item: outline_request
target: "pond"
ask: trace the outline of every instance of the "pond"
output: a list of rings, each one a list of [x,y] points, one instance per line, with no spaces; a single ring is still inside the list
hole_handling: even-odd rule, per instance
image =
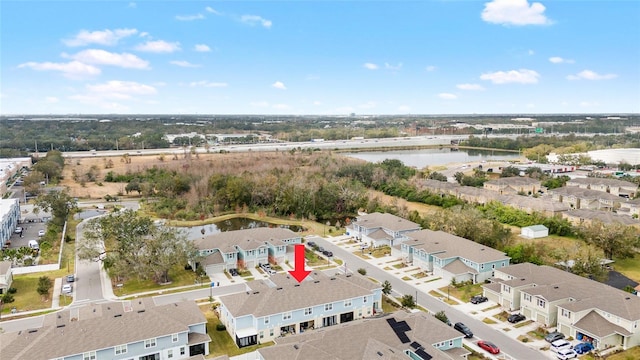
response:
[[[190,240],[197,239],[206,236],[218,233],[229,231],[265,227],[276,227],[287,228],[294,232],[300,232],[304,230],[301,226],[293,225],[282,225],[246,218],[238,217],[202,226],[188,227],[180,227],[179,229],[185,232]]]

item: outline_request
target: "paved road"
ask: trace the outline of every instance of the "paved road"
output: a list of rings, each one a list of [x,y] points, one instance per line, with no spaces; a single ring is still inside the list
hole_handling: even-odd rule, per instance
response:
[[[444,310],[452,323],[462,322],[471,328],[475,336],[473,341],[480,339],[490,340],[499,346],[502,352],[518,360],[538,360],[546,357],[544,354],[529,348],[504,334],[488,326],[481,321],[471,317],[451,306],[450,306],[396,277],[358,257],[336,245],[320,237],[307,237],[309,239],[331,251],[338,257],[344,260],[350,269],[354,269],[363,268],[367,271],[367,275],[382,281],[387,280],[391,283],[393,290],[403,295],[408,294],[418,298],[418,304],[433,313]]]
[[[210,288],[205,288],[172,294],[153,296],[154,302],[158,305],[168,304],[180,301],[190,300],[205,299],[211,296],[220,296],[243,292],[248,290],[246,283],[240,283],[236,284]]]
[[[36,316],[34,317],[28,317],[20,319],[4,321],[0,322],[0,329],[5,332],[13,332],[30,329],[43,327],[44,316]]]
[[[86,302],[100,300],[104,299],[101,271],[101,263],[96,261],[80,260],[76,255],[76,260],[75,273],[77,280],[75,283],[74,296],[74,302]],[[76,249],[81,246],[84,239],[83,236],[83,229],[87,222],[84,221],[77,225],[76,235]]]

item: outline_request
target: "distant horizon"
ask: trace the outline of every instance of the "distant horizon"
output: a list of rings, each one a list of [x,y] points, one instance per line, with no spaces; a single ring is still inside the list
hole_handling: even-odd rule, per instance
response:
[[[2,20],[0,112],[7,114],[249,114],[293,116],[344,116],[352,113],[390,115],[525,114],[640,113],[640,1],[562,1],[540,0],[426,1],[202,1],[147,0],[143,1],[20,1],[2,1]]]

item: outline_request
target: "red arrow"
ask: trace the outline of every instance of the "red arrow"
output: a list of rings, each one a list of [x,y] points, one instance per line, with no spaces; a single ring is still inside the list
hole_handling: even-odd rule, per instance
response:
[[[298,282],[302,282],[309,274],[311,271],[305,270],[305,245],[301,244],[296,244],[294,250],[294,270],[290,270],[289,272]]]

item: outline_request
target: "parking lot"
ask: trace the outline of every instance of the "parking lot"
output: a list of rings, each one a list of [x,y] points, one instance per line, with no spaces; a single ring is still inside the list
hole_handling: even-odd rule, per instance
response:
[[[27,222],[17,225],[23,229],[21,234],[15,232],[11,235],[9,248],[17,248],[24,247],[28,246],[28,240],[39,240],[39,231],[46,231],[46,222],[38,222],[37,220],[33,222]]]

